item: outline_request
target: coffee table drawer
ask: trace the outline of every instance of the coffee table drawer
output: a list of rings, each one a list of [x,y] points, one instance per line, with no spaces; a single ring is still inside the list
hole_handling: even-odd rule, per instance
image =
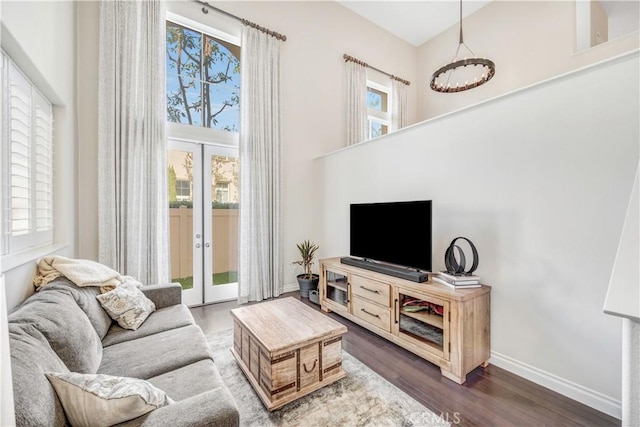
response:
[[[318,343],[314,343],[314,344],[304,347],[299,350],[299,373],[298,390],[300,390],[317,383],[320,381],[320,372],[319,349],[320,347]]]
[[[390,310],[385,307],[381,307],[377,305],[358,297],[353,297],[353,314],[359,318],[388,332],[390,332]]]

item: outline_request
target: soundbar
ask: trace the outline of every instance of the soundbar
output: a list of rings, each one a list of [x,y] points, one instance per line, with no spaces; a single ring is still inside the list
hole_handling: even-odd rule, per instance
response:
[[[405,268],[392,266],[349,257],[340,258],[341,263],[357,267],[400,278],[416,282],[423,282],[428,281],[429,278],[427,273],[417,271],[409,270]]]

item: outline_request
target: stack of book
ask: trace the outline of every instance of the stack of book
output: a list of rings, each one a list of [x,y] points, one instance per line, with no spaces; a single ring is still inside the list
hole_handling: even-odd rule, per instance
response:
[[[448,286],[456,289],[473,288],[481,287],[480,280],[479,276],[467,275],[454,275],[450,273],[444,272],[439,272],[432,276],[433,280],[437,282]]]

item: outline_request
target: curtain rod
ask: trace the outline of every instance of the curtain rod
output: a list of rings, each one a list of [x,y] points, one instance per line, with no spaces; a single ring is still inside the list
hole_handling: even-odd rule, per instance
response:
[[[203,5],[202,11],[204,14],[208,14],[208,8],[220,13],[224,15],[239,21],[243,24],[259,30],[279,40],[286,41],[287,37],[286,36],[270,30],[257,24],[232,14],[216,7],[212,5],[205,1],[197,0],[192,0],[202,5]]]
[[[388,73],[384,71],[370,65],[356,58],[346,54],[344,54],[343,59],[347,62],[351,61],[379,72],[390,77],[391,79],[396,80],[406,85],[410,85],[410,81],[401,78]]]

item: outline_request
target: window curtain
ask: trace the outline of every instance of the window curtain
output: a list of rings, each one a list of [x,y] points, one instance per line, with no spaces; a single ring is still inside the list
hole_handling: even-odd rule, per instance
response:
[[[99,261],[123,274],[133,276],[143,283],[160,283],[169,281],[169,258],[167,216],[168,199],[165,124],[166,117],[164,56],[165,42],[165,14],[161,1],[100,1],[99,124],[98,135],[99,157],[98,171],[99,211]]]
[[[240,199],[239,222],[240,243],[239,276],[239,302],[257,301],[281,295],[283,288],[281,209],[281,158],[280,95],[280,51],[282,42],[263,32],[248,26],[243,26],[242,32],[240,118]]]
[[[392,79],[392,110],[391,123],[393,132],[394,131],[402,128],[408,125],[408,112],[407,85],[395,79]]]
[[[354,145],[367,139],[367,94],[366,67],[353,61],[345,61],[346,71],[346,108],[347,112],[346,116],[347,120],[347,145]]]

